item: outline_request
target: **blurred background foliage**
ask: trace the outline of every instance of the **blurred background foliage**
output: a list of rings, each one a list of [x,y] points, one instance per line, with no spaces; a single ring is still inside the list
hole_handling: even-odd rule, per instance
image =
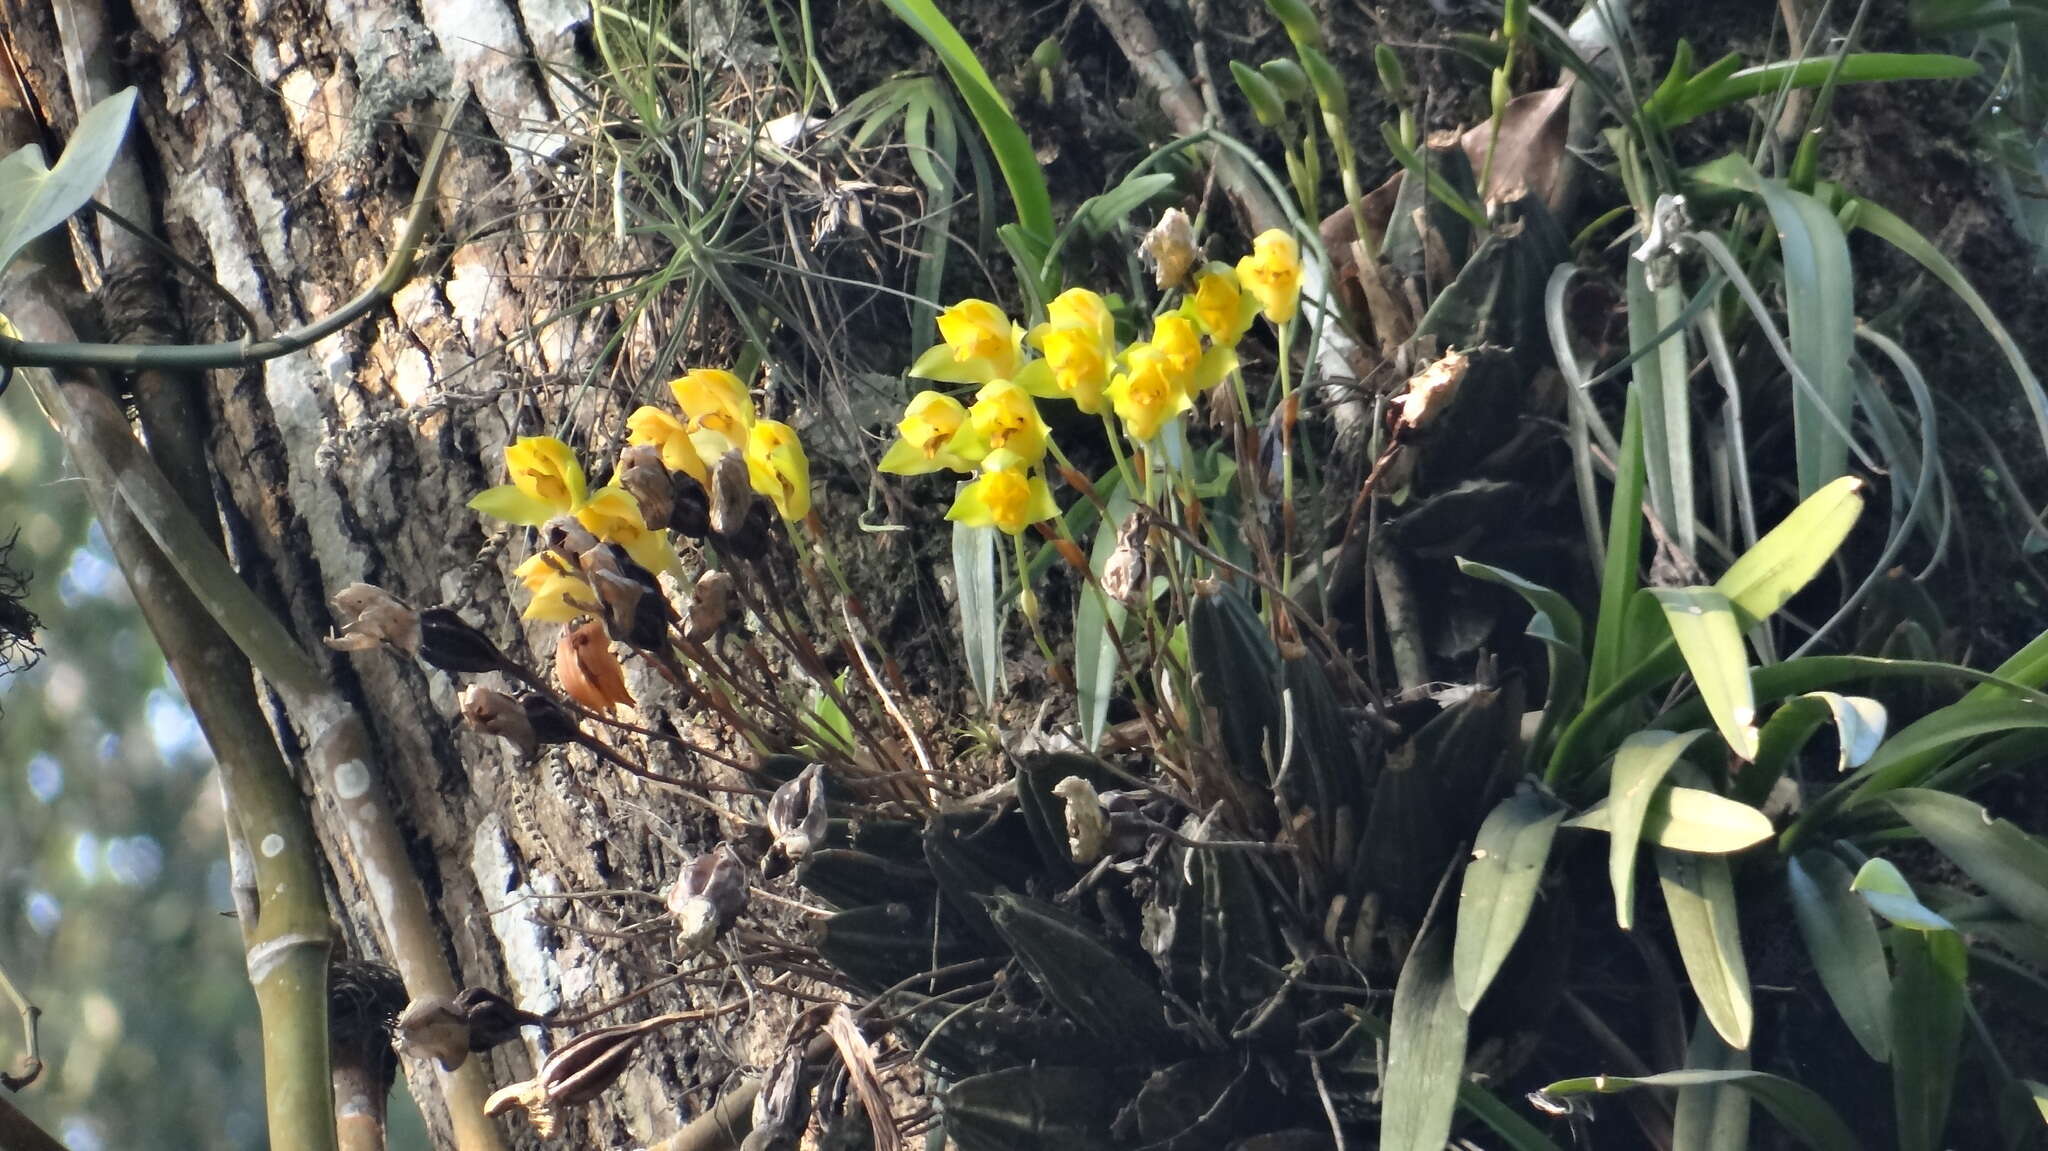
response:
[[[12,1101],[74,1151],[151,1147],[261,1148],[265,1133],[258,1024],[230,905],[219,793],[211,755],[130,595],[50,428],[23,387],[0,397],[0,542],[19,530],[11,563],[32,576],[27,605],[41,618],[42,660],[26,671],[0,678],[0,963],[42,1010],[43,1076]],[[11,1063],[21,1054],[19,1028],[10,1010],[0,1031],[0,1062]]]

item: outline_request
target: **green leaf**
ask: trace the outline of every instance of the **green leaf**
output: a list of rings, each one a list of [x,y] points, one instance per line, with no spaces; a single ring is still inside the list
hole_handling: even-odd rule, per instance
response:
[[[1042,275],[1042,264],[1055,231],[1050,193],[1031,143],[970,47],[931,0],[883,0],[894,13],[933,47],[987,140],[1008,185],[1021,229],[1020,242],[1011,248],[1019,258],[1020,272],[1043,294],[1049,296],[1048,279]]]
[[[1886,709],[1878,700],[1818,690],[1793,698],[1778,708],[1760,729],[1758,753],[1751,765],[1741,770],[1735,781],[1736,796],[1750,803],[1762,802],[1823,723],[1832,718],[1838,731],[1838,771],[1846,772],[1867,762],[1883,742],[1888,719]]]
[[[1468,1015],[1459,1005],[1452,969],[1450,933],[1440,927],[1426,932],[1412,947],[1397,980],[1391,1016],[1379,1142],[1382,1151],[1440,1151],[1448,1141],[1461,1082],[1468,1034]]]
[[[1793,61],[1783,61],[1727,72],[1713,67],[1645,104],[1644,112],[1664,128],[1674,128],[1710,112],[1744,100],[1790,88],[1814,88],[1831,82],[1839,84],[1890,81],[1960,79],[1977,75],[1980,69],[1974,62],[1957,56],[1923,53],[1854,53],[1840,57],[1838,74],[1836,57],[1822,56]]]
[[[1928,840],[2014,916],[2048,932],[2048,847],[2007,820],[1992,818],[1983,806],[1959,796],[1933,790],[1903,789],[1886,795],[1886,802]]]
[[[104,180],[117,155],[131,118],[137,90],[130,86],[96,104],[81,117],[55,167],[45,168],[43,155],[36,145],[26,145],[0,160],[0,272],[29,244],[84,207]]]
[[[1578,613],[1561,594],[1505,570],[1458,557],[1456,561],[1463,574],[1509,588],[1521,595],[1534,612],[1524,633],[1546,644],[1549,664],[1549,695],[1539,727],[1529,744],[1528,761],[1532,767],[1541,763],[1549,748],[1550,734],[1566,717],[1574,713],[1583,699],[1586,677],[1583,624]]]
[[[1644,821],[1652,800],[1666,775],[1703,731],[1697,730],[1682,733],[1644,732],[1629,736],[1617,751],[1611,771],[1607,818],[1610,837],[1609,871],[1618,925],[1625,930],[1632,928],[1636,855]]]
[[[1086,200],[1076,210],[1076,216],[1082,228],[1092,236],[1100,236],[1110,231],[1127,216],[1172,187],[1177,178],[1169,173],[1151,173],[1128,177],[1114,188]]]
[[[1750,1096],[1738,1086],[1725,1082],[1708,1082],[1679,1087],[1673,1123],[1671,1151],[1749,1151]],[[1686,1058],[1687,1070],[1746,1071],[1751,1067],[1748,1053],[1729,1048],[1703,1016],[1696,1021]]]
[[[2024,1086],[2030,1094],[2034,1104],[2044,1125],[2048,1125],[2048,1085],[2034,1080],[2023,1080]]]
[[[1879,236],[1922,265],[1963,301],[1999,348],[2018,381],[2034,418],[2041,441],[2048,448],[2048,396],[2022,350],[1985,299],[1977,292],[1951,260],[1902,218],[1868,200],[1854,200],[1857,227]]]
[[[2048,631],[2045,631],[1997,667],[1992,674],[2000,679],[2009,680],[2031,688],[2038,688],[2048,684]],[[1979,683],[1964,696],[1966,700],[2011,695],[2010,690],[1993,683]]]
[[[1837,1012],[1863,1049],[1877,1062],[1889,1062],[1892,1045],[1889,1008],[1890,979],[1880,938],[1868,906],[1851,889],[1852,878],[1845,864],[1831,852],[1817,850],[1800,853],[1787,861],[1786,880],[1794,917],[1816,971]]]
[[[1873,858],[1865,861],[1850,884],[1851,890],[1861,895],[1870,908],[1898,927],[1922,931],[1953,931],[1953,924],[1924,905],[1895,865],[1881,858]]]
[[[1107,599],[1098,586],[1111,556],[1116,551],[1121,523],[1133,507],[1119,480],[1110,480],[1118,485],[1108,496],[1108,514],[1099,525],[1091,547],[1090,564],[1097,580],[1082,586],[1075,618],[1075,675],[1082,746],[1092,753],[1100,739],[1119,672],[1119,652],[1115,639],[1124,626],[1127,610],[1122,603]]]
[[[1657,847],[1653,851],[1662,890],[1683,964],[1704,1012],[1724,1040],[1735,1049],[1748,1049],[1753,1023],[1751,990],[1739,932],[1737,903],[1727,859],[1720,856],[1683,853]]]
[[[1854,807],[1890,791],[1919,784],[1960,744],[1987,735],[2005,735],[2021,729],[2048,729],[2048,708],[2020,698],[1994,697],[1979,699],[1965,699],[1924,716],[1889,739],[1871,759],[1844,783],[1853,789],[1847,801]]]
[[[1005,1069],[965,1078],[948,1086],[938,1098],[946,1135],[962,1151],[1112,1151],[1117,1144],[1109,1132],[1129,1093],[1112,1089],[1117,1076],[1098,1068],[1032,1066]]]
[[[1764,622],[1816,576],[1842,544],[1863,510],[1866,485],[1861,479],[1844,476],[1829,483],[1810,496],[1731,565],[1714,585],[1748,621]]]
[[[1685,1070],[1640,1077],[1627,1077],[1606,1075],[1562,1080],[1543,1087],[1543,1094],[1562,1096],[1595,1092],[1610,1094],[1645,1086],[1679,1088],[1708,1084],[1729,1083],[1745,1091],[1805,1145],[1820,1151],[1863,1151],[1846,1124],[1821,1096],[1800,1084],[1763,1072],[1735,1070]]]
[[[1644,471],[1641,388],[1632,383],[1628,390],[1607,538],[1607,550],[1587,686],[1587,695],[1598,698],[1621,677],[1627,608],[1638,585],[1643,522],[1642,507],[1645,480]]]
[[[985,707],[992,709],[1002,688],[1001,616],[996,558],[997,528],[975,527],[956,522],[953,531],[953,560],[962,639],[970,680]]]
[[[1774,830],[1769,818],[1756,808],[1703,789],[1675,785],[1661,788],[1653,799],[1641,825],[1641,839],[1672,850],[1709,854],[1727,854],[1745,849],[1769,837]],[[1604,801],[1564,825],[1583,830],[1610,831],[1611,805]]]
[[[1795,190],[1781,180],[1756,178],[1754,184],[1777,229],[1783,270],[1790,347],[1805,387],[1795,381],[1792,400],[1797,478],[1801,497],[1810,496],[1825,484],[1845,474],[1849,447],[1846,434],[1852,414],[1850,361],[1854,336],[1854,280],[1846,237],[1834,213],[1812,196]]]
[[[1892,1064],[1899,1151],[1938,1151],[1948,1145],[1944,1140],[1965,1018],[1967,953],[1961,938],[1953,931],[1893,931],[1890,942],[1897,967],[1891,998],[1893,1034],[1897,1037]]]
[[[1732,603],[1714,588],[1650,588],[1663,613],[1667,624],[1725,743],[1736,756],[1746,761],[1755,758],[1759,746],[1747,655]]]
[[[1101,1043],[1123,1050],[1155,1056],[1182,1046],[1168,1023],[1166,1003],[1153,982],[1133,970],[1090,931],[1040,901],[1005,892],[983,900],[994,927],[1008,943],[1040,992]]]
[[[1696,550],[1696,526],[1688,352],[1683,328],[1657,338],[1678,319],[1685,306],[1684,293],[1676,283],[1653,289],[1642,261],[1632,258],[1627,267],[1627,314],[1631,355],[1635,357],[1634,384],[1641,391],[1644,464],[1650,503],[1674,546],[1690,557]]]
[[[1557,828],[1565,813],[1561,805],[1533,787],[1525,785],[1494,808],[1480,827],[1463,880],[1458,907],[1453,963],[1458,1006],[1468,1013],[1478,1004],[1526,925]]]

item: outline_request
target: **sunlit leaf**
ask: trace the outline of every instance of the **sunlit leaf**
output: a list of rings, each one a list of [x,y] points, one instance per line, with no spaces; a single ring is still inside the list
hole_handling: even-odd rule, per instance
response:
[[[1953,924],[1924,905],[1895,865],[1881,858],[1872,858],[1864,863],[1852,881],[1851,890],[1861,895],[1870,908],[1898,927],[1923,931],[1953,931]]]
[[[1001,620],[996,557],[997,531],[994,527],[975,527],[956,522],[953,531],[953,559],[961,633],[970,681],[985,707],[993,707],[1002,686]]]
[[[1681,960],[1704,1013],[1724,1040],[1735,1049],[1748,1049],[1753,1025],[1753,1009],[1750,983],[1739,932],[1738,906],[1726,857],[1686,853],[1655,847],[1653,855]]]
[[[1893,1062],[1893,1089],[1900,1151],[1938,1151],[1951,1145],[1944,1139],[1965,1021],[1967,953],[1961,938],[1952,931],[1898,930],[1890,938],[1897,969],[1891,995],[1893,1033],[1897,1038]]]
[[[2048,847],[2010,822],[1992,817],[1983,806],[1962,797],[1934,790],[1904,789],[1888,793],[1884,800],[1929,841],[2013,915],[2048,932]]]
[[[1711,588],[1661,588],[1649,590],[1660,605],[1677,646],[1725,742],[1737,757],[1748,761],[1757,755],[1758,737],[1747,653],[1733,606],[1725,596]]]
[[[1696,730],[1682,733],[1644,732],[1627,737],[1615,756],[1610,775],[1607,822],[1610,836],[1609,875],[1615,901],[1617,924],[1625,930],[1632,926],[1634,882],[1637,850],[1645,817],[1663,779],[1703,731]]]
[[[1561,1080],[1542,1088],[1545,1095],[1564,1096],[1596,1092],[1610,1094],[1645,1086],[1676,1088],[1706,1084],[1730,1083],[1747,1092],[1803,1144],[1818,1151],[1863,1151],[1845,1122],[1823,1098],[1804,1086],[1764,1072],[1733,1070],[1685,1070],[1638,1077],[1605,1075]]]
[[[1464,877],[1459,901],[1453,964],[1458,1005],[1468,1013],[1477,1005],[1525,927],[1557,827],[1564,814],[1563,807],[1533,787],[1525,787],[1496,806],[1480,827]]]
[[[27,144],[0,160],[0,270],[4,270],[25,246],[84,207],[105,178],[116,157],[130,121],[137,91],[131,86],[101,101],[81,116],[64,151],[53,168],[46,168],[39,147]]]
[[[1737,1085],[1723,1081],[1691,1084],[1678,1088],[1673,1124],[1671,1151],[1749,1151],[1751,1096]],[[1695,1024],[1686,1059],[1687,1070],[1749,1070],[1750,1054],[1728,1047],[1702,1014]]]

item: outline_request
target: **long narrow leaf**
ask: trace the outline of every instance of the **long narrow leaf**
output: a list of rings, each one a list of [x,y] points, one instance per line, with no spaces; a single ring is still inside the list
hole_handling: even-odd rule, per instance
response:
[[[1854,477],[1841,477],[1807,498],[1755,545],[1736,560],[1713,586],[1751,621],[1766,621],[1819,573],[1847,537],[1863,511],[1867,484]]]
[[[1852,877],[1845,864],[1829,851],[1804,851],[1786,862],[1786,880],[1794,917],[1816,971],[1837,1012],[1863,1049],[1877,1062],[1889,1062],[1892,1045],[1888,999],[1891,984],[1879,935],[1868,906],[1851,890]]]
[[[1839,84],[1888,81],[1958,79],[1976,76],[1981,69],[1973,61],[1957,56],[1923,53],[1855,53],[1840,58],[1820,57],[1775,62],[1727,73],[1705,70],[1690,83],[1680,85],[1661,101],[1652,101],[1644,110],[1666,129],[1676,127],[1714,110],[1744,100],[1793,88],[1814,88],[1830,82]]]
[[[1872,858],[1865,862],[1851,882],[1851,890],[1859,894],[1871,909],[1899,928],[1922,931],[1954,931],[1953,923],[1924,905],[1896,865],[1882,858]]]
[[[1617,752],[1610,773],[1610,789],[1607,807],[1610,839],[1609,875],[1614,897],[1617,923],[1624,931],[1632,927],[1637,852],[1645,816],[1658,789],[1666,775],[1703,731],[1695,730],[1682,733],[1644,732],[1628,737]]]
[[[1680,1087],[1673,1122],[1672,1151],[1749,1151],[1750,1095],[1739,1087],[1727,1082],[1706,1082]],[[1741,1071],[1750,1069],[1749,1053],[1728,1048],[1703,1015],[1695,1024],[1686,1059],[1688,1070]]]
[[[1802,497],[1810,496],[1825,484],[1845,474],[1849,445],[1844,435],[1851,417],[1851,359],[1854,334],[1854,282],[1847,241],[1837,217],[1816,199],[1774,179],[1759,179],[1756,186],[1777,230],[1784,274],[1791,350],[1812,390],[1793,388],[1794,437],[1798,486]]]
[[[1894,1035],[1913,1037],[1895,1047],[1893,1063],[1893,1085],[1900,1151],[1937,1151],[1950,1145],[1944,1139],[1965,1021],[1967,952],[1960,937],[1952,931],[1897,930],[1892,935],[1892,948],[1897,967],[1891,1000]]]
[[[1440,1151],[1448,1141],[1461,1082],[1468,1034],[1468,1015],[1460,1006],[1453,976],[1450,933],[1440,926],[1427,932],[1413,945],[1397,980],[1391,1017],[1379,1143],[1381,1151]]]
[[[1893,789],[1915,786],[1959,745],[1986,735],[2008,734],[2017,730],[2048,728],[2048,708],[2024,699],[1993,698],[1960,701],[1923,717],[1889,739],[1870,760],[1843,784],[1854,788],[1848,802],[1858,805]]]
[[[1119,671],[1119,652],[1114,638],[1122,629],[1128,612],[1122,603],[1107,599],[1097,585],[1117,547],[1121,522],[1132,510],[1128,494],[1119,487],[1109,495],[1109,513],[1097,528],[1089,562],[1097,580],[1082,587],[1075,619],[1075,672],[1082,745],[1092,753],[1105,725],[1110,701]]]
[[[996,528],[974,527],[956,522],[953,533],[953,560],[962,639],[970,680],[984,707],[993,707],[1002,686],[1001,618],[996,558]]]
[[[1733,1070],[1685,1070],[1638,1077],[1604,1075],[1556,1081],[1542,1089],[1546,1095],[1565,1096],[1595,1092],[1611,1094],[1644,1086],[1678,1088],[1707,1084],[1729,1083],[1747,1092],[1803,1144],[1818,1151],[1863,1151],[1848,1126],[1822,1097],[1802,1085],[1764,1072]]]
[[[1645,485],[1642,388],[1632,383],[1628,390],[1607,535],[1607,551],[1586,692],[1589,697],[1599,697],[1619,679],[1625,669],[1621,665],[1627,607],[1638,586],[1643,525],[1642,504]]]
[[[1925,789],[1902,789],[1888,794],[1885,801],[1950,860],[2016,917],[2048,932],[2048,847],[2007,820],[1992,818],[1983,806],[1959,796]]]
[[[1652,289],[1643,262],[1631,259],[1627,272],[1627,304],[1631,354],[1641,354],[1634,367],[1634,384],[1641,391],[1644,465],[1650,502],[1673,545],[1689,557],[1695,551],[1694,476],[1685,333],[1681,328],[1659,342],[1656,336],[1677,320],[1684,307],[1684,292],[1675,284]]]
[[[1704,789],[1675,785],[1661,788],[1653,799],[1641,825],[1640,840],[1668,849],[1706,854],[1726,854],[1740,851],[1768,839],[1774,830],[1769,818],[1756,808]],[[1604,801],[1563,825],[1574,829],[1609,831],[1612,806]]]
[[[1758,748],[1754,700],[1747,654],[1733,605],[1722,593],[1710,588],[1650,588],[1658,604],[1719,733],[1735,755],[1746,762],[1755,758]]]
[[[1457,557],[1458,566],[1464,574],[1509,588],[1519,593],[1534,611],[1525,633],[1544,643],[1548,651],[1549,694],[1537,732],[1529,741],[1528,762],[1533,769],[1547,754],[1552,733],[1565,717],[1575,712],[1584,697],[1587,670],[1582,620],[1569,601],[1555,591],[1502,569]]]
[[[1476,836],[1472,858],[1464,876],[1459,900],[1453,964],[1458,1005],[1469,1014],[1478,1004],[1526,925],[1557,828],[1564,815],[1562,806],[1532,787],[1525,787],[1499,804],[1486,818]]]
[[[1739,1050],[1748,1048],[1753,1024],[1752,994],[1737,921],[1737,903],[1728,862],[1722,856],[1691,854],[1657,848],[1652,850],[1681,960],[1705,1014],[1728,1045]]]
[[[1855,206],[1857,226],[1886,240],[1927,269],[1966,304],[2007,359],[2034,416],[2043,447],[2048,449],[2048,397],[2021,348],[1986,302],[1952,261],[1902,218],[1872,202],[1857,199]]]

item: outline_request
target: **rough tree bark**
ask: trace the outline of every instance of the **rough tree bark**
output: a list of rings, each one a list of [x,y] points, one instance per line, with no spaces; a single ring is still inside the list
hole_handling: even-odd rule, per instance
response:
[[[519,213],[549,186],[545,169],[565,112],[534,59],[570,59],[588,6],[559,0],[253,4],[10,0],[0,10],[0,33],[42,118],[61,136],[93,98],[128,82],[142,90],[126,187],[147,193],[121,210],[152,227],[276,330],[329,313],[376,273],[413,193],[423,147],[445,98],[466,98],[459,149],[442,174],[430,266],[387,310],[307,351],[247,371],[207,373],[192,394],[235,560],[371,724],[375,773],[407,841],[460,983],[493,987],[532,1012],[597,1004],[664,973],[668,937],[598,938],[547,925],[569,912],[552,894],[628,888],[658,893],[674,877],[682,845],[716,837],[684,803],[575,758],[524,768],[506,745],[460,729],[454,682],[407,661],[326,653],[330,593],[356,580],[377,583],[419,606],[455,601],[510,651],[551,652],[554,628],[522,629],[508,571],[464,501],[501,478],[498,447],[562,413],[559,384],[595,355],[595,330],[570,322],[540,341],[512,339],[548,308],[534,278],[558,266],[556,242]],[[655,1042],[611,1092],[573,1117],[562,1137],[591,1147],[652,1144],[710,1105],[730,1061],[697,1059],[702,1050],[756,1051],[750,1035],[669,1035]],[[232,340],[244,335],[232,315],[196,283],[164,277],[98,295],[101,338]],[[307,798],[331,872],[333,906],[348,954],[374,960],[390,954],[333,795],[308,783]],[[483,1057],[493,1087],[528,1077],[537,1059],[529,1039]],[[408,1058],[405,1070],[437,1139],[449,1131],[431,1071]],[[621,423],[605,394],[570,413],[579,422]],[[689,1006],[671,987],[625,1017]],[[537,1145],[524,1121],[499,1121],[515,1145]],[[304,738],[276,711],[279,739],[290,753]],[[625,927],[617,916],[584,908],[577,920]]]

